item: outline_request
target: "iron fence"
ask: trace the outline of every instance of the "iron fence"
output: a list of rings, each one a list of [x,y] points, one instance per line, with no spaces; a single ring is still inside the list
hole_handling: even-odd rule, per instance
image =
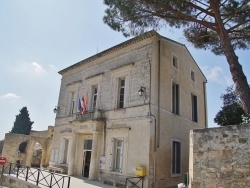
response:
[[[125,185],[126,188],[127,186],[130,182],[130,187],[135,187],[140,188],[139,185],[140,182],[141,184],[141,188],[143,188],[143,181],[144,177],[140,176],[136,177],[132,177],[126,178]]]
[[[18,178],[34,184],[38,186],[40,186],[52,188],[69,188],[70,186],[70,176],[61,175],[61,174],[54,173],[44,170],[33,168],[27,167],[19,164],[11,163],[6,163],[6,164],[2,166],[2,170],[1,174],[6,174],[14,176]]]

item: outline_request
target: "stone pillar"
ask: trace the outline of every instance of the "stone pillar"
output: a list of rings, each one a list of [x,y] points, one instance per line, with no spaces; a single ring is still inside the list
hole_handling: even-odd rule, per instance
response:
[[[76,135],[77,134],[73,133],[72,138],[71,146],[71,150],[70,152],[69,150],[70,154],[68,169],[68,175],[73,175],[74,169],[75,158],[76,146]]]
[[[91,158],[90,165],[89,174],[89,178],[90,180],[94,180],[96,177],[96,169],[97,171],[96,167],[97,159],[97,154],[98,140],[98,136],[100,132],[94,131],[93,132],[93,136],[92,147]]]

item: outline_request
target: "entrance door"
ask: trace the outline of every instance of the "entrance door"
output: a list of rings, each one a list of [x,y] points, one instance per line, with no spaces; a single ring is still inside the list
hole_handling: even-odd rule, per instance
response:
[[[90,164],[91,158],[91,151],[84,151],[83,158],[83,166],[82,173],[83,177],[87,177],[88,179],[89,175]]]
[[[89,177],[89,173],[91,158],[92,142],[92,140],[84,140],[83,156],[83,160],[82,173],[83,177],[87,177],[87,178]]]

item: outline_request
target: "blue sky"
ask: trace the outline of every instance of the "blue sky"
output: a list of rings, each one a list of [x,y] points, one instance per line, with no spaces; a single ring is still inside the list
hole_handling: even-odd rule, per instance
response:
[[[100,52],[124,41],[129,39],[123,37],[122,33],[115,32],[102,22],[102,18],[104,14],[105,7],[102,0],[89,1],[83,0],[0,0],[0,81],[1,85],[0,90],[0,139],[4,138],[5,133],[8,133],[11,129],[15,120],[15,117],[23,106],[27,106],[29,111],[31,120],[34,121],[33,130],[46,130],[48,125],[54,125],[55,115],[52,110],[57,106],[61,77],[57,72],[88,57],[96,54],[97,50]],[[170,28],[164,28],[158,31],[161,35],[185,44],[198,64],[208,80],[207,87],[208,119],[209,128],[217,125],[213,122],[215,115],[219,110],[222,104],[220,96],[225,90],[225,88],[233,83],[225,57],[221,56],[216,56],[208,51],[194,49],[191,44],[185,40],[180,30],[174,30]],[[247,78],[250,74],[249,55],[249,51],[236,51]]]

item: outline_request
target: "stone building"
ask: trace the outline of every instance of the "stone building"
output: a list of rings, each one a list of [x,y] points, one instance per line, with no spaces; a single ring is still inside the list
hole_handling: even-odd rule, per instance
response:
[[[183,174],[188,172],[189,150],[189,131],[194,128],[203,128],[207,126],[206,103],[206,79],[198,66],[187,49],[184,45],[164,37],[153,30],[124,42],[88,58],[64,69],[59,72],[62,76],[55,126],[50,162],[50,167],[67,168],[68,174],[70,175],[87,177],[92,180],[97,180],[117,186],[124,184],[127,177],[133,177],[137,166],[146,168],[146,175],[143,180],[144,187],[170,187],[183,181]]]

